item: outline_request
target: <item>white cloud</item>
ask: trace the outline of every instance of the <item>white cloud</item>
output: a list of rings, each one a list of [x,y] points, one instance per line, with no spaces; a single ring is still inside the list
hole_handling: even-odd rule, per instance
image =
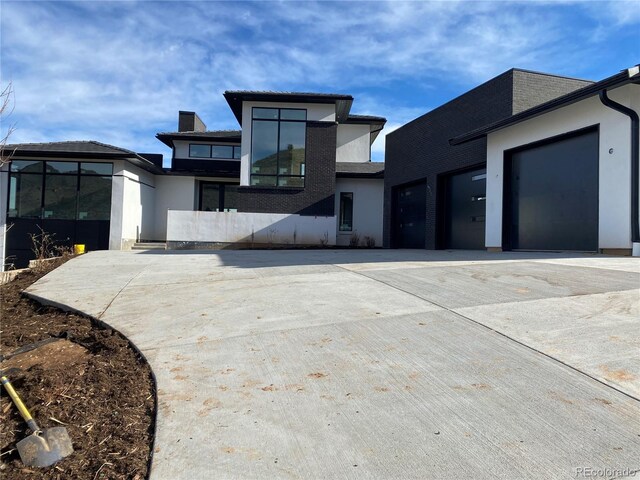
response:
[[[227,89],[328,91],[351,93],[356,97],[353,112],[386,116],[389,123],[372,148],[376,158],[382,155],[385,134],[450,98],[514,66],[580,77],[597,58],[603,59],[602,42],[610,42],[617,32],[640,22],[639,2],[476,2],[466,1],[412,2],[76,2],[3,2],[1,13],[2,42],[0,48],[3,82],[12,79],[16,93],[16,138],[25,141],[92,138],[136,150],[158,151],[164,148],[154,137],[156,132],[176,129],[178,110],[196,110],[211,129],[239,128],[221,93]]]

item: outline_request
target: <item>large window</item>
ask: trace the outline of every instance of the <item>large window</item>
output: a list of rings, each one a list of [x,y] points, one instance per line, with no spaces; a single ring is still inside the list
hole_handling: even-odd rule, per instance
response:
[[[291,109],[263,108],[253,107],[251,161],[251,185],[262,186],[281,186],[304,187],[305,164],[306,124],[306,109]]]
[[[353,228],[353,192],[341,192],[340,195],[339,222],[339,231],[351,232]]]
[[[229,184],[208,182],[202,182],[200,185],[200,195],[199,210],[203,211],[220,212],[237,212],[237,185],[233,184]]]
[[[241,146],[221,145],[193,144],[189,144],[189,156],[192,158],[202,158],[233,159],[240,159]]]
[[[37,218],[67,220],[109,220],[111,208],[112,178],[113,165],[108,163],[51,161],[50,162],[21,160],[12,160],[11,171],[8,216],[14,218]]]

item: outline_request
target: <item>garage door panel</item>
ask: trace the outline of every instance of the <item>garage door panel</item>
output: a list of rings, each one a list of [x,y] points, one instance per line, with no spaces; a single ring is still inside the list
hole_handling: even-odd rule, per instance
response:
[[[511,242],[514,249],[596,251],[598,244],[598,133],[595,131],[515,153],[511,156]]]

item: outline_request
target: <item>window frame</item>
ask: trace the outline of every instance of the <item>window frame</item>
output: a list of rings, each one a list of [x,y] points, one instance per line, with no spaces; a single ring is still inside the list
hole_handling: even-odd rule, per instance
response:
[[[241,145],[233,145],[217,143],[213,144],[201,143],[189,143],[188,150],[188,158],[193,159],[211,159],[234,160],[240,160],[241,156]],[[221,157],[213,156],[213,147],[231,147],[232,149],[230,157]],[[194,146],[201,146],[208,147],[209,152],[208,156],[195,156],[191,154],[191,148]],[[239,154],[236,157],[236,151]]]
[[[354,208],[354,192],[340,192],[339,201],[339,206],[338,213],[339,211],[338,226],[338,231],[341,233],[349,233],[353,232],[353,228],[354,218],[353,214]],[[343,198],[347,198],[345,197],[350,196],[351,203],[350,206],[350,220],[349,229],[343,229],[344,209],[344,205]]]
[[[251,148],[249,156],[249,183],[250,187],[263,188],[298,189],[304,189],[306,184],[306,157],[307,149],[306,140],[308,117],[308,109],[302,108],[268,107],[253,106],[251,118]],[[304,147],[304,160],[301,164],[302,175],[289,175],[280,173],[280,160],[281,122],[305,124],[304,135],[305,140]],[[256,121],[263,122],[277,122],[277,130],[276,143],[277,147],[276,154],[276,166],[275,173],[271,174],[257,174],[252,172],[253,167],[254,127]],[[277,118],[265,118],[255,117],[256,110],[277,110]],[[282,118],[282,111],[299,111],[304,112],[304,119],[294,119]],[[275,185],[262,185],[253,183],[254,177],[260,178],[275,177]],[[301,179],[301,185],[280,185],[280,178],[284,178]]]
[[[228,208],[225,204],[225,202],[227,187],[237,187],[240,185],[236,183],[219,182],[209,181],[200,181],[198,189],[199,190],[198,197],[198,205],[197,207],[198,211],[207,211],[202,209],[203,205],[202,204],[203,200],[204,190],[207,185],[214,185],[218,186],[218,194],[219,198],[218,203],[218,211],[215,213],[220,213],[237,212],[237,204],[235,208]]]
[[[86,219],[80,218],[80,197],[81,177],[99,177],[111,179],[110,189],[110,197],[113,198],[113,186],[112,182],[113,174],[113,162],[70,161],[63,159],[41,160],[34,160],[18,158],[14,161],[21,162],[25,161],[34,162],[38,162],[42,164],[42,169],[38,172],[29,172],[15,171],[11,165],[9,169],[9,186],[7,189],[7,219],[14,219],[24,218],[46,220],[84,221],[92,219]],[[75,178],[75,213],[73,219],[63,219],[45,216],[45,207],[47,187],[47,177],[62,177]],[[14,216],[10,214],[11,195],[18,192],[11,188],[13,178],[17,179],[25,175],[28,176],[40,176],[40,207],[38,216]],[[76,169],[74,173],[64,172],[60,173],[47,171],[47,165],[49,162],[54,163],[61,163],[76,164]],[[83,173],[83,165],[98,163],[111,166],[111,174]],[[111,213],[111,202],[109,202],[109,210]]]

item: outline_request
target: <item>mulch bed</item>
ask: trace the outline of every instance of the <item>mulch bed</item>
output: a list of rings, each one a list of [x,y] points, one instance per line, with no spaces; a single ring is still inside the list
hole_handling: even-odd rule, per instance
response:
[[[154,384],[149,367],[123,336],[84,317],[41,305],[22,296],[21,291],[64,261],[60,260],[39,271],[22,273],[16,280],[0,287],[0,353],[4,356],[0,366],[8,375],[18,393],[41,428],[66,426],[75,452],[53,466],[45,468],[25,467],[15,448],[16,443],[30,433],[4,389],[0,406],[0,479],[128,479],[141,480],[147,477],[153,437],[155,410]]]

